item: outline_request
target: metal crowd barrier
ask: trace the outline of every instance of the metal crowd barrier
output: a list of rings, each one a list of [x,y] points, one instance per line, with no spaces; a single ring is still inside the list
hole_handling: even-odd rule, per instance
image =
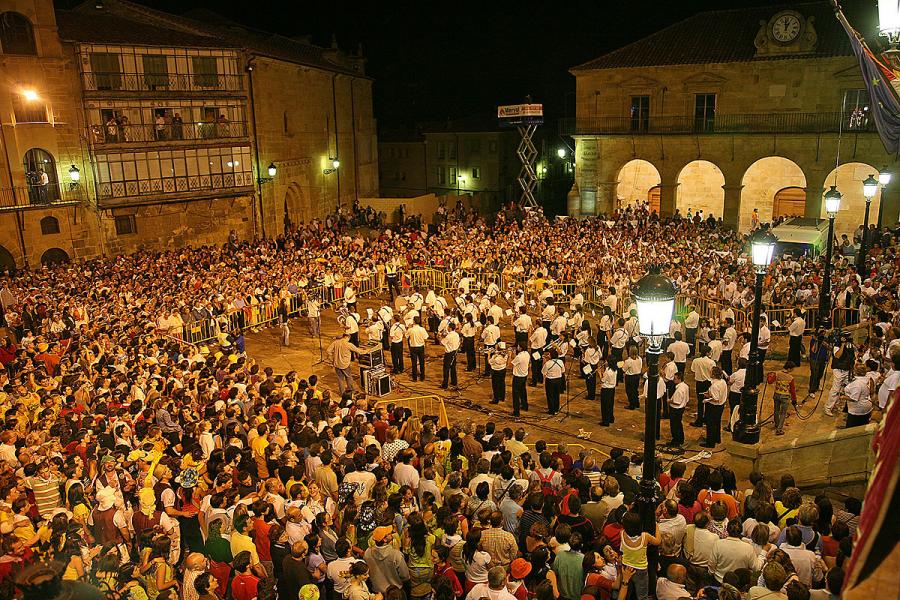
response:
[[[410,397],[394,400],[380,400],[375,403],[374,408],[386,408],[390,405],[401,408],[409,409],[413,415],[420,419],[426,416],[437,416],[438,420],[438,427],[449,427],[449,420],[443,398],[436,395],[426,395]]]

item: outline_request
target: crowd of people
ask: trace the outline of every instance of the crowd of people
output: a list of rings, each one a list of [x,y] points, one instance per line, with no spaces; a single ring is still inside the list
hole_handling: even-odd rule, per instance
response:
[[[625,454],[570,456],[564,446],[526,445],[527,431],[485,426],[438,427],[434,419],[402,410],[377,410],[350,385],[331,391],[314,373],[277,373],[245,354],[240,330],[230,331],[210,353],[178,339],[183,325],[239,312],[253,322],[254,312],[323,282],[344,297],[353,315],[353,282],[374,275],[385,278],[392,297],[399,272],[416,266],[516,274],[527,289],[462,289],[453,300],[459,324],[458,352],[479,319],[481,342],[499,347],[498,319],[533,321],[514,325],[516,342],[549,354],[536,366],[528,356],[524,376],[513,367],[513,395],[523,390],[530,366],[533,384],[552,378],[563,348],[545,348],[549,334],[563,339],[576,313],[582,320],[572,328],[581,363],[613,365],[600,379],[601,408],[621,376],[631,408],[638,406],[640,369],[626,345],[635,332],[626,290],[652,263],[662,263],[687,298],[712,297],[738,308],[753,278],[741,237],[713,221],[661,220],[643,211],[625,211],[608,219],[547,221],[541,214],[506,210],[490,225],[470,211],[447,216],[439,231],[400,227],[367,239],[335,218],[292,229],[272,241],[240,241],[233,234],[224,245],[113,257],[5,275],[0,292],[5,337],[0,344],[0,407],[0,597],[63,587],[114,598],[203,600],[264,598],[373,600],[381,598],[564,599],[623,597],[625,587],[639,598],[718,594],[728,598],[837,593],[859,504],[836,510],[822,497],[808,504],[789,480],[773,483],[760,476],[741,494],[730,471],[698,465],[686,480],[682,461],[657,470],[657,483],[668,498],[658,512],[659,531],[643,534],[636,506],[636,468]],[[865,372],[866,386],[849,380],[849,372],[894,354],[897,306],[894,237],[873,254],[871,273],[860,276],[850,262],[838,257],[834,279],[838,297],[856,295],[877,324],[866,350],[846,348],[834,370],[849,366],[846,389],[870,392],[876,378]],[[728,314],[705,326],[689,312],[671,335],[671,398],[686,401],[684,345],[701,358],[717,349],[717,327],[731,339]],[[782,289],[803,318],[799,291],[819,285],[821,267],[812,261],[782,258],[775,267],[769,289]],[[598,316],[590,315],[573,294],[568,315],[543,312],[554,304],[552,280],[610,290]],[[432,312],[391,316],[391,321],[431,322],[432,333],[444,341],[458,326],[446,312],[440,319]],[[837,344],[823,339],[809,357],[824,363]],[[709,375],[733,370],[722,347]],[[648,573],[648,551],[659,556],[660,573]],[[776,376],[785,395],[794,392],[788,374]]]

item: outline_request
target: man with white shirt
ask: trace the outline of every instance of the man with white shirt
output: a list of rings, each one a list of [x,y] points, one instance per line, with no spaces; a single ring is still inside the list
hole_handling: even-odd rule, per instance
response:
[[[675,381],[675,387],[674,392],[669,400],[669,412],[670,432],[673,438],[668,445],[671,447],[678,448],[682,447],[684,443],[683,414],[689,400],[689,387],[683,379],[683,375],[676,372],[674,379]]]
[[[657,578],[656,595],[656,600],[680,600],[683,598],[692,598],[693,594],[688,591],[685,586],[687,579],[687,570],[682,564],[674,563],[668,566],[665,577]]]
[[[499,328],[492,316],[487,316],[487,323],[481,333],[481,338],[488,357],[496,345],[500,340],[501,333]],[[486,359],[483,376],[490,376],[491,367],[488,359],[487,361]]]
[[[725,331],[722,338],[722,352],[720,358],[720,364],[725,372],[731,373],[733,368],[732,356],[734,347],[737,340],[737,332],[734,326],[734,320],[731,318],[725,318]]]
[[[745,384],[747,360],[742,359],[738,359],[738,369],[728,378],[729,388],[728,401],[730,412],[728,431],[731,431],[731,426],[736,422],[739,411],[737,410],[740,404],[741,393]]]
[[[531,386],[534,387],[543,382],[542,365],[542,356],[547,340],[548,330],[542,326],[534,328],[529,338],[531,357],[531,365],[532,373]]]
[[[820,566],[821,560],[813,551],[809,550],[803,542],[802,532],[795,524],[787,528],[785,540],[779,547],[789,556],[794,567],[798,580],[809,588],[815,582],[821,581],[823,577],[823,572]]]
[[[520,306],[517,312],[520,313],[513,319],[513,325],[515,332],[515,341],[517,346],[527,346],[528,337],[532,327],[532,319],[527,313],[527,308],[524,306]]]
[[[541,311],[541,324],[548,333],[550,332],[550,325],[556,314],[556,308],[552,297],[546,299],[546,304]]]
[[[410,448],[407,448],[399,453],[397,458],[398,462],[394,468],[393,474],[394,482],[401,487],[407,484],[412,490],[417,490],[419,485],[420,477],[417,469],[410,464],[415,455],[415,451]]]
[[[895,352],[891,357],[892,367],[887,370],[879,387],[877,392],[879,408],[884,411],[890,398],[900,382],[900,352]]]
[[[413,325],[407,330],[406,334],[409,344],[409,348],[411,364],[411,379],[414,383],[419,379],[425,382],[425,345],[428,338],[428,333],[421,325],[420,317],[415,317]]]
[[[709,352],[709,356],[714,362],[718,364],[720,360],[723,346],[722,341],[718,339],[718,335],[715,329],[711,328],[708,333],[709,341],[707,345]]]
[[[682,340],[682,333],[679,331],[674,331],[674,341],[668,347],[667,351],[672,353],[677,370],[683,378],[685,373],[687,357],[689,356],[692,347],[686,342]]]
[[[320,332],[320,311],[319,302],[314,297],[309,297],[307,301],[307,312],[309,329],[311,337],[318,337]]]
[[[693,355],[695,348],[697,332],[699,327],[700,316],[693,304],[689,308],[689,312],[685,318],[684,322],[686,341],[690,348],[691,355]]]
[[[459,335],[456,331],[456,325],[452,321],[448,326],[448,333],[441,339],[441,343],[444,348],[443,365],[443,378],[441,388],[448,389],[448,383],[455,388],[457,385],[457,377],[456,360],[461,341]]]
[[[794,308],[794,316],[788,328],[789,338],[789,348],[788,355],[786,360],[798,365],[802,364],[801,353],[802,355],[802,338],[806,325],[805,321],[802,317],[802,312],[800,308]]]
[[[526,387],[529,366],[531,359],[525,343],[517,343],[515,355],[510,359],[510,365],[512,368],[512,394],[513,416],[518,417],[520,414],[520,410],[528,411],[527,386]]]
[[[401,322],[401,318],[399,314],[393,316],[393,323],[390,328],[389,333],[390,350],[391,356],[392,374],[398,374],[403,373],[404,368],[403,359],[403,341],[406,331],[406,326]]]
[[[755,378],[756,382],[762,382],[765,369],[764,365],[767,353],[771,340],[771,332],[768,326],[768,320],[766,315],[761,315],[760,320],[760,325],[758,339],[758,359],[759,363],[758,371]]]
[[[608,293],[606,297],[603,302],[603,305],[609,308],[612,315],[616,314],[618,306],[618,298],[616,295],[616,291],[615,287],[611,286],[608,289]]]
[[[700,355],[692,361],[692,371],[695,381],[695,390],[698,403],[698,410],[696,419],[689,424],[695,427],[702,427],[705,422],[705,404],[703,399],[711,384],[711,377],[712,371],[716,364],[709,356],[710,351],[708,346],[702,349],[699,353]]]
[[[671,499],[667,499],[663,504],[661,513],[658,522],[660,533],[670,538],[674,546],[676,557],[681,555],[687,524],[684,516],[679,513],[677,500]]]

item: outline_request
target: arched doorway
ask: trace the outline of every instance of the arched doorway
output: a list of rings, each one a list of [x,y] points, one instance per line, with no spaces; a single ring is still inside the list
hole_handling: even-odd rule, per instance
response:
[[[695,160],[685,165],[680,172],[677,179],[676,199],[675,206],[682,216],[686,216],[688,212],[695,214],[702,210],[704,219],[711,216],[719,217],[723,216],[724,208],[724,191],[725,179],[721,169],[713,163],[705,160]]]
[[[773,219],[780,217],[803,217],[805,214],[806,198],[806,193],[805,189],[798,187],[786,187],[775,193],[773,204],[772,215]]]
[[[14,274],[16,271],[16,263],[14,258],[10,252],[4,247],[0,245],[0,274],[5,273]]]
[[[617,198],[616,207],[623,208],[636,203],[643,203],[650,201],[650,191],[654,188],[658,189],[661,179],[660,173],[652,163],[641,159],[634,159],[624,164],[619,171],[617,178],[616,194]],[[659,206],[657,201],[656,209],[658,213]]]
[[[659,185],[652,187],[648,192],[647,199],[651,213],[661,214],[660,213],[661,189]]]
[[[23,162],[30,201],[31,204],[46,204],[60,200],[59,185],[55,160],[52,154],[41,148],[32,148],[25,153]]]
[[[757,209],[761,223],[771,222],[774,216],[774,206],[776,193],[785,188],[797,188],[804,189],[806,185],[806,178],[801,168],[794,162],[786,158],[778,156],[770,156],[757,160],[746,170],[742,179],[741,200],[738,226],[740,231],[748,231],[751,227],[753,209]],[[804,209],[798,212],[802,216],[805,209],[805,192],[803,202]]]
[[[292,182],[287,188],[284,198],[284,218],[285,228],[290,225],[297,226],[297,225],[311,220],[310,209],[309,203],[303,188],[296,182]]]
[[[842,195],[840,209],[835,221],[835,232],[840,239],[841,234],[846,234],[852,238],[854,231],[864,223],[865,201],[862,182],[870,175],[878,178],[879,170],[865,163],[846,163],[831,171],[825,180],[825,192],[834,184]],[[869,224],[876,224],[881,198],[880,188],[871,202],[869,217]],[[823,199],[820,216],[826,219],[825,207]]]
[[[69,262],[70,258],[67,252],[59,248],[51,248],[44,252],[41,257],[41,264],[48,267],[66,263]]]

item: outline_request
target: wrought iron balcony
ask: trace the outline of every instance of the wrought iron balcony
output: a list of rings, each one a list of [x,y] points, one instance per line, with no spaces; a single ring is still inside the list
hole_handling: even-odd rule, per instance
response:
[[[30,186],[19,186],[11,188],[0,188],[0,210],[51,207],[55,205],[66,205],[81,202],[85,197],[85,192],[81,186],[70,187],[64,184],[51,183],[45,186],[36,185]]]
[[[137,124],[129,124],[91,125],[88,129],[88,138],[93,145],[104,145],[138,143],[194,141],[201,142],[245,138],[249,135],[247,123],[243,122],[200,122],[195,123]]]
[[[779,113],[720,114],[699,118],[692,115],[664,116],[651,116],[647,118],[617,117],[592,117],[564,119],[560,121],[560,135],[653,135],[676,134],[732,134],[835,133],[840,130],[846,132],[876,132],[874,118],[863,112],[802,113],[794,112],[777,112]]]
[[[206,74],[202,73],[188,74],[152,73],[94,72],[82,73],[84,89],[88,91],[105,91],[118,92],[122,91],[171,92],[239,92],[244,91],[244,79],[242,75]]]
[[[252,172],[241,172],[199,175],[191,175],[109,182],[98,182],[97,187],[98,197],[101,201],[143,196],[151,196],[167,194],[183,194],[193,192],[201,192],[220,191],[224,192],[235,191],[241,188],[252,188],[255,182]]]

